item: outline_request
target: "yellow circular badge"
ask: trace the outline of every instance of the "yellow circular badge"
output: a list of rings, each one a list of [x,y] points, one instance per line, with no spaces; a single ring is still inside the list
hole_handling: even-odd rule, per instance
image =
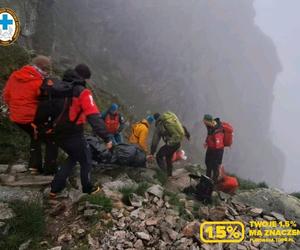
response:
[[[11,44],[17,40],[19,36],[20,32],[20,22],[18,17],[14,11],[12,9],[8,8],[0,8],[0,45],[5,46],[7,46]]]

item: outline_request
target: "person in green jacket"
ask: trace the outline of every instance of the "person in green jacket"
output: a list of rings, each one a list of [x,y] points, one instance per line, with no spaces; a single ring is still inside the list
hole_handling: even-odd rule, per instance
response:
[[[172,176],[172,172],[173,168],[172,159],[173,154],[181,147],[181,143],[185,136],[189,141],[190,135],[186,128],[183,126],[175,114],[171,112],[166,112],[161,115],[158,113],[154,114],[155,124],[155,129],[152,141],[151,148],[151,152],[149,156],[148,155],[148,160],[153,159],[159,143],[162,138],[165,143],[165,145],[161,147],[156,155],[156,160],[159,167],[166,172],[168,176]]]

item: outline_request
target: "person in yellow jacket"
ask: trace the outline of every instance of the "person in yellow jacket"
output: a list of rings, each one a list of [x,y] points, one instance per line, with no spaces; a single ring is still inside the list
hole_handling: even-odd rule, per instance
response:
[[[132,125],[131,132],[131,134],[129,138],[129,143],[138,145],[147,155],[148,152],[148,140],[149,130],[151,125],[154,121],[154,119],[153,115],[148,115],[145,119]]]

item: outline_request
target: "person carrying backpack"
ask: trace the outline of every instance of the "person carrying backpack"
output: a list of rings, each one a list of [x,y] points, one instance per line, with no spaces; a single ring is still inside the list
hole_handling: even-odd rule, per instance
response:
[[[125,126],[125,120],[122,114],[118,111],[119,107],[116,103],[113,103],[110,107],[106,112],[102,113],[102,119],[104,120],[106,127],[107,131],[113,135],[112,140],[112,141],[114,145],[118,144],[123,143],[123,138],[121,133]]]
[[[174,153],[181,147],[181,143],[185,136],[189,141],[190,135],[186,128],[182,124],[174,113],[168,111],[161,115],[158,113],[154,114],[155,124],[155,129],[152,141],[151,148],[151,152],[147,159],[153,159],[153,155],[155,154],[156,150],[161,138],[162,138],[165,143],[165,145],[161,147],[156,155],[156,159],[158,166],[166,172],[168,176],[172,176],[173,165],[172,158]]]
[[[132,125],[131,132],[131,134],[129,138],[129,143],[138,145],[147,155],[148,152],[148,142],[149,130],[151,125],[154,121],[154,119],[153,115],[149,115],[146,117],[147,118]]]
[[[207,176],[213,179],[214,183],[217,183],[218,178],[219,174],[219,167],[222,163],[223,155],[225,146],[231,146],[232,142],[233,130],[230,124],[223,122],[218,118],[213,119],[212,115],[206,114],[203,119],[203,123],[204,123],[207,129],[207,136],[205,141],[204,146],[207,150],[206,149],[205,163],[207,168],[206,173]]]
[[[34,119],[38,104],[38,100],[40,93],[40,88],[46,76],[47,78],[51,71],[51,59],[45,56],[39,55],[32,60],[32,64],[24,66],[20,69],[12,73],[7,82],[4,88],[3,95],[4,102],[8,105],[9,111],[9,119],[30,136],[30,157],[28,167],[32,174],[43,173],[47,174],[55,172],[56,168],[56,161],[58,154],[58,149],[50,135],[43,138],[36,138],[32,124]],[[41,146],[41,142],[45,142],[46,146],[44,164],[43,163]]]
[[[90,179],[90,175],[92,163],[90,149],[84,135],[84,124],[87,120],[92,127],[94,132],[106,142],[106,146],[109,150],[112,146],[109,132],[106,129],[104,122],[101,118],[100,112],[94,101],[90,90],[86,88],[86,83],[91,76],[91,72],[88,66],[80,64],[75,67],[75,70],[68,70],[64,73],[62,85],[65,82],[73,84],[71,101],[66,108],[66,112],[62,112],[58,119],[56,119],[56,125],[53,132],[55,136],[57,143],[67,154],[68,158],[64,164],[60,167],[51,184],[50,198],[55,198],[57,194],[65,188],[66,181],[78,161],[81,167],[80,172],[82,188],[82,193],[94,194],[101,189],[97,186],[93,186]]]

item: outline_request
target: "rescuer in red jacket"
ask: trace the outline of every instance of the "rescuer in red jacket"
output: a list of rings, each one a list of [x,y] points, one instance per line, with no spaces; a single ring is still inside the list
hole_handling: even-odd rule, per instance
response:
[[[207,168],[206,171],[206,175],[209,177],[213,176],[212,177],[212,178],[216,184],[218,178],[219,172],[219,167],[222,163],[223,156],[224,150],[224,131],[222,125],[222,124],[219,118],[214,119],[211,115],[205,114],[207,115],[204,115],[203,121],[207,128],[207,135],[206,140],[204,145],[207,149],[205,159],[205,163]]]
[[[80,64],[75,67],[75,70],[67,70],[64,75],[63,81],[71,82],[74,84],[72,101],[69,110],[69,123],[61,129],[57,128],[55,132],[56,143],[68,154],[68,159],[59,169],[52,182],[51,187],[50,197],[55,198],[57,193],[65,189],[66,181],[78,161],[81,167],[80,172],[82,188],[83,193],[93,194],[101,189],[97,186],[93,186],[90,179],[90,174],[92,165],[91,152],[84,136],[84,130],[83,126],[86,121],[92,126],[94,132],[105,141],[108,149],[112,147],[111,137],[110,133],[106,130],[105,124],[101,117],[100,111],[93,99],[91,91],[86,88],[86,82],[91,78],[91,72],[88,66]]]
[[[56,166],[56,160],[58,152],[57,147],[51,138],[52,137],[43,138],[43,140],[46,144],[46,149],[44,167],[43,164],[41,149],[41,138],[35,138],[32,123],[34,119],[37,108],[40,91],[40,87],[45,77],[49,76],[51,69],[51,62],[48,57],[39,55],[32,60],[32,65],[27,65],[12,73],[7,82],[3,91],[4,102],[8,105],[9,111],[9,119],[16,124],[29,135],[31,139],[30,148],[29,170],[34,174],[41,172],[48,173],[55,172]]]
[[[112,141],[114,145],[118,144],[123,143],[123,138],[121,133],[122,131],[125,127],[125,119],[123,115],[119,112],[119,106],[115,103],[113,103],[107,111],[102,113],[102,119],[104,120],[107,130],[113,135],[112,140]]]

